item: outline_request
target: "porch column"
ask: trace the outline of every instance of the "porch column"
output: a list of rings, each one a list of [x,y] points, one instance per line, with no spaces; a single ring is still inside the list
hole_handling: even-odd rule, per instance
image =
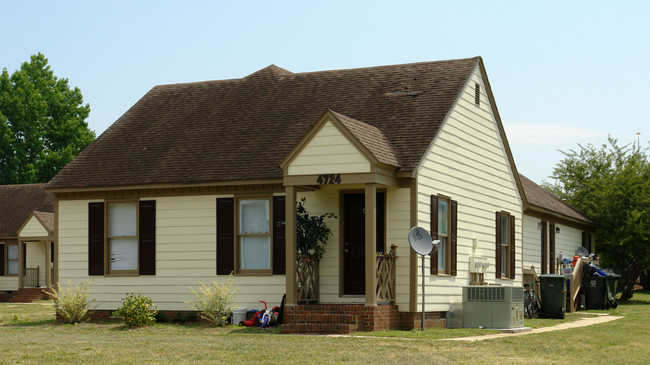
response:
[[[372,183],[365,184],[365,272],[366,306],[376,306],[376,290],[377,286],[376,271],[376,233],[377,229],[376,218],[376,184]]]
[[[18,242],[18,289],[24,289],[24,285],[25,265],[23,265],[25,258],[24,259],[25,253],[24,242],[19,239]]]
[[[285,242],[286,268],[286,298],[285,305],[290,306],[295,306],[297,302],[296,294],[297,290],[297,286],[296,282],[297,278],[296,267],[297,254],[296,237],[296,188],[290,185],[285,187],[286,200],[285,211],[285,227],[286,231],[285,234],[286,238]]]
[[[50,261],[51,255],[51,241],[44,241],[45,247],[46,248],[45,261],[44,268],[45,266],[45,285],[48,289],[52,287],[52,279],[51,274],[52,270]]]

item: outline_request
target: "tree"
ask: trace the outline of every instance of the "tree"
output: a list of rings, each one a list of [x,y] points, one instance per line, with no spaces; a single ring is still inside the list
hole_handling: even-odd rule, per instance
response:
[[[11,184],[47,182],[71,160],[94,140],[95,136],[85,121],[90,111],[89,104],[83,105],[83,96],[77,87],[70,89],[67,79],[60,79],[55,76],[43,54],[31,55],[31,60],[22,64],[20,69],[9,75],[5,67],[0,75],[0,184]]]
[[[627,145],[619,148],[616,140],[609,137],[609,145],[603,145],[598,149],[591,145],[584,146],[579,145],[580,151],[563,152],[565,158],[556,165],[552,177],[557,183],[546,187],[578,210],[595,220],[599,225],[596,232],[597,240],[597,251],[601,258],[601,266],[610,267],[621,274],[622,281],[619,285],[622,290],[621,299],[625,300],[631,298],[633,285],[640,273],[650,266],[650,166],[647,149]]]

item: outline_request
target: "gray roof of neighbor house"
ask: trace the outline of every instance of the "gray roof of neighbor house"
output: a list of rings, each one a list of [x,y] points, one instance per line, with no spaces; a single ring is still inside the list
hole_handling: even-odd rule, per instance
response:
[[[54,200],[53,195],[45,192],[44,188],[45,184],[26,184],[24,185],[0,185],[0,237],[17,237],[17,231],[34,210],[35,211],[50,213],[54,212],[53,202]]]
[[[519,174],[520,179],[523,187],[528,204],[528,210],[540,210],[539,208],[562,215],[569,218],[593,225],[597,223],[576,210],[571,206],[547,190],[543,188],[521,174]]]
[[[483,64],[480,57],[466,59],[305,73],[293,73],[272,65],[240,79],[213,81],[157,86],[151,90],[48,183],[47,188],[73,188],[108,187],[159,184],[183,184],[282,178],[283,172],[279,166],[280,162],[326,110],[332,110],[348,118],[345,122],[359,133],[385,137],[375,150],[403,171],[413,171],[427,149],[475,67]]]

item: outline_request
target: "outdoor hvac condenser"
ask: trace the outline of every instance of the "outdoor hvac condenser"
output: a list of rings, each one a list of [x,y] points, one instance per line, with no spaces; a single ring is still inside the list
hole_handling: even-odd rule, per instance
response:
[[[524,298],[523,287],[489,286],[467,286],[462,288],[463,324],[463,328],[488,328],[505,329],[520,328],[524,326]]]

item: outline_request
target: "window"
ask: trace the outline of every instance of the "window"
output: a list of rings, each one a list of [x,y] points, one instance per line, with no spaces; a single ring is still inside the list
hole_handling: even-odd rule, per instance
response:
[[[457,233],[457,202],[445,197],[431,195],[431,234],[433,239],[441,241],[438,251],[431,254],[431,274],[445,274],[455,276],[457,272],[456,265]]]
[[[514,279],[515,275],[515,218],[506,212],[496,212],[496,278],[509,278]]]
[[[18,244],[6,244],[6,275],[18,275],[19,267],[19,248]]]
[[[285,219],[285,204],[286,200],[284,196],[275,196],[271,199],[267,198],[217,198],[216,203],[217,222],[216,237],[216,275],[228,275],[232,272],[239,274],[265,274],[284,275],[286,271],[285,262],[285,244],[286,240],[284,223]]]
[[[138,268],[138,238],[137,215],[138,207],[136,202],[129,202],[121,203],[109,203],[108,208],[109,212],[108,229],[108,233],[109,273],[121,272],[126,273],[136,273]]]
[[[270,203],[269,199],[240,199],[238,208],[239,212],[238,218],[238,263],[239,272],[251,270],[270,270],[271,266]]]
[[[88,216],[88,255],[89,275],[124,274],[155,275],[155,227],[156,223],[155,214],[155,201],[120,201],[118,202],[105,202],[89,203]]]

